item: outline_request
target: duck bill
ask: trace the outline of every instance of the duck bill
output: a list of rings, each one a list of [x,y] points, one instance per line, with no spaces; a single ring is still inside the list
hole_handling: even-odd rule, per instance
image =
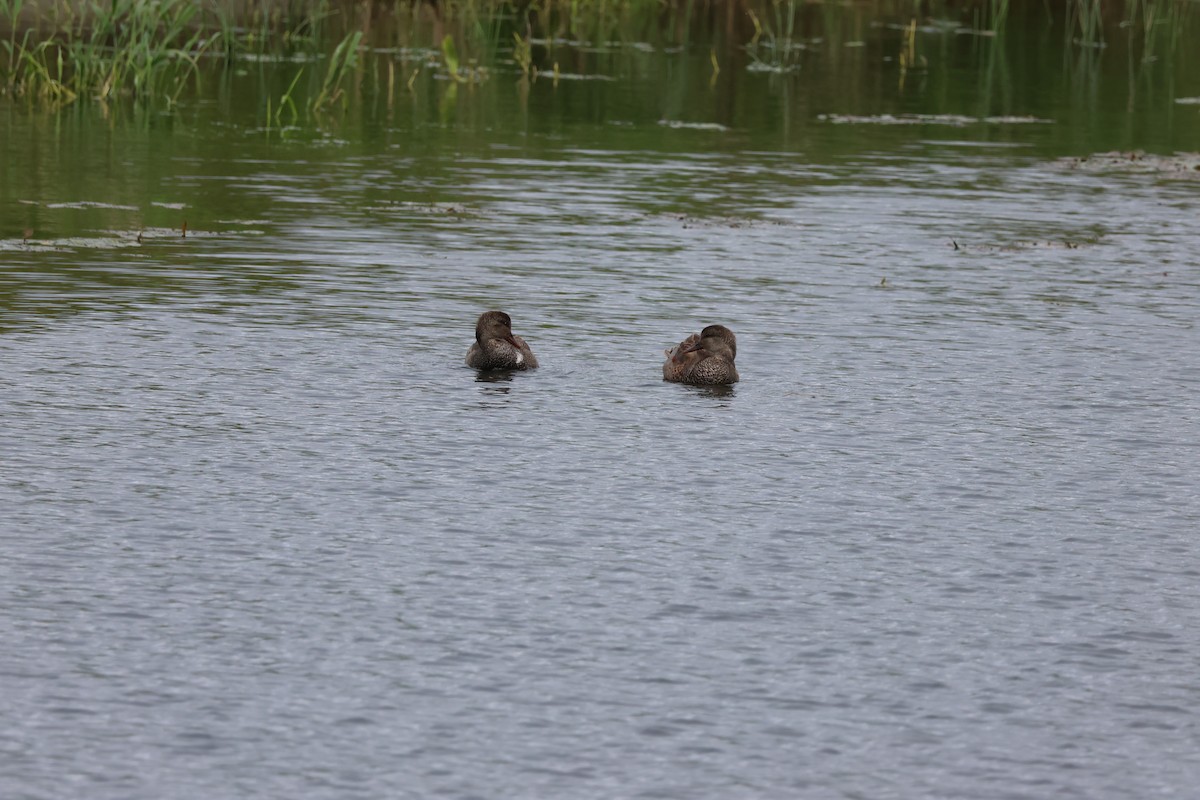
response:
[[[521,345],[514,335],[510,334],[503,337],[505,341],[512,345],[516,349],[519,351],[523,350]]]

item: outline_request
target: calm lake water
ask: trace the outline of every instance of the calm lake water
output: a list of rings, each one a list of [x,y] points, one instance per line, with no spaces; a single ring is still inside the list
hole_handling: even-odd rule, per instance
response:
[[[1112,798],[1189,796],[1200,783],[1200,491],[1200,175],[1188,161],[1066,160],[1117,149],[1195,150],[1200,71],[1126,64],[1116,44],[1090,67],[1070,53],[1009,43],[1007,57],[984,59],[973,37],[927,34],[930,70],[900,82],[886,28],[843,57],[788,76],[727,66],[711,87],[708,51],[577,53],[578,75],[521,86],[509,72],[456,93],[424,73],[411,92],[287,133],[267,129],[252,67],[166,113],[84,103],[56,114],[0,102],[0,795],[6,798]],[[736,330],[741,384],[716,391],[662,383],[661,350],[712,321]],[[479,311],[504,308],[544,365],[530,374],[480,375],[462,365]]]

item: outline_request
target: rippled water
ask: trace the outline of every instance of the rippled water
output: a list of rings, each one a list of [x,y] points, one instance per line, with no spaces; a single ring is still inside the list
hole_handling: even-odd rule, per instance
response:
[[[179,136],[145,181],[154,204],[123,211],[96,185],[66,198],[33,185],[5,213],[72,216],[64,234],[5,239],[0,294],[2,579],[0,789],[6,798],[423,797],[1184,797],[1200,783],[1198,406],[1200,183],[1186,176],[1071,169],[1034,146],[1050,133],[1025,125],[999,143],[920,127],[886,132],[867,148],[831,125],[814,128],[822,159],[718,131],[651,128],[663,146],[625,143],[622,132],[543,133],[489,144],[380,142],[331,152],[324,141],[228,152]],[[660,351],[711,321],[737,331],[742,382],[725,391],[663,384]],[[503,307],[545,366],[533,373],[484,377],[461,365],[478,312]],[[145,169],[131,151],[112,158],[112,168]]]

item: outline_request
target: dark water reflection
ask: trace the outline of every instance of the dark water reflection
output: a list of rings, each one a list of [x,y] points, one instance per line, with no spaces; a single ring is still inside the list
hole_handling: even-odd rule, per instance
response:
[[[529,135],[395,128],[377,142],[215,140],[206,121],[166,137],[116,126],[103,153],[86,124],[44,142],[45,121],[9,114],[4,154],[54,150],[34,171],[47,182],[4,181],[4,217],[38,229],[33,243],[6,229],[0,276],[0,487],[4,797],[195,798],[243,793],[311,797],[1134,797],[1183,792],[1200,783],[1194,666],[1200,648],[1197,327],[1198,184],[1189,176],[1085,171],[1060,165],[1062,134],[1027,125],[1002,137],[920,128],[812,128],[812,147],[769,146],[770,129],[725,135],[642,122]],[[738,332],[741,384],[720,390],[663,384],[660,353],[687,333],[719,320]],[[505,308],[544,366],[528,373],[477,373],[461,365],[480,308]],[[50,204],[110,201],[106,180],[68,182],[104,163],[124,169],[108,173],[124,207]]]

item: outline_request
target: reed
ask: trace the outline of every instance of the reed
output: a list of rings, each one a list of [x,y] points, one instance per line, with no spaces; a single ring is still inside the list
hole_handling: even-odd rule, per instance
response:
[[[515,62],[521,70],[524,77],[529,78],[533,61],[531,44],[528,37],[522,37],[519,33],[515,32],[513,34],[514,43],[513,50],[513,58]]]
[[[273,120],[277,126],[283,126],[282,115],[285,109],[290,113],[289,124],[295,125],[299,118],[299,112],[293,96],[300,78],[305,73],[302,67],[296,74],[287,89],[281,97],[276,111],[274,115]],[[272,120],[272,114],[268,105],[268,128]]]
[[[1196,7],[1196,3],[1185,0],[1172,0],[1165,2],[1150,0],[1127,0],[1125,18],[1120,25],[1134,35],[1140,31],[1141,61],[1146,62],[1154,61],[1162,54],[1173,54],[1180,51],[1183,33],[1189,23],[1191,14]]]
[[[363,36],[363,31],[355,31],[342,38],[331,57],[321,86],[310,104],[310,108],[317,111],[325,109],[341,100],[345,107],[346,99],[343,84],[345,77],[358,63],[358,49]],[[286,96],[290,97],[291,88]]]
[[[1015,14],[1040,14],[1064,32],[1068,44],[1099,56],[1114,26],[1123,25],[1147,61],[1187,50],[1183,32],[1196,0],[1125,0],[1123,9],[1102,0],[1046,0],[1040,9],[999,0],[862,0],[852,4],[828,0],[412,0],[109,0],[97,2],[0,0],[0,93],[60,104],[83,98],[175,103],[208,62],[222,69],[241,59],[256,58],[265,64],[299,53],[328,53],[325,70],[309,71],[303,84],[290,64],[281,65],[292,85],[271,103],[270,122],[345,105],[352,94],[350,79],[357,74],[360,91],[392,91],[397,87],[394,56],[384,72],[362,69],[367,48],[395,51],[426,49],[440,54],[440,65],[457,83],[488,79],[488,66],[509,59],[523,77],[549,72],[563,59],[556,51],[569,43],[603,44],[622,41],[657,47],[686,47],[699,39],[707,50],[718,35],[726,48],[743,51],[751,68],[792,73],[809,58],[848,59],[843,43],[860,43],[871,26],[881,29],[888,55],[897,61],[902,75],[925,69],[930,20],[946,35],[946,23],[1002,34]],[[745,61],[712,51],[714,73],[727,64]],[[398,82],[411,88],[421,65]]]
[[[311,13],[295,21],[296,16],[255,12],[259,26],[240,30],[230,10],[220,7],[207,14],[192,0],[110,0],[106,3],[25,5],[24,0],[0,0],[0,30],[8,34],[1,40],[0,89],[6,94],[67,103],[85,95],[104,101],[123,96],[174,103],[198,68],[200,60],[211,50],[229,61],[257,43],[286,48],[304,40],[302,31],[313,29],[315,16],[327,12],[327,3],[311,3]]]
[[[1102,48],[1106,46],[1104,39],[1102,20],[1102,0],[1068,0],[1067,5],[1069,18],[1071,22],[1067,32],[1074,37],[1072,41],[1076,44],[1088,47]]]
[[[795,0],[772,0],[757,11],[749,5],[746,10],[754,30],[746,49],[756,66],[773,71],[786,71],[796,66],[801,50],[801,43],[797,41],[797,4]]]
[[[990,0],[990,30],[994,33],[1003,33],[1006,27],[1009,11],[1009,0]]]

